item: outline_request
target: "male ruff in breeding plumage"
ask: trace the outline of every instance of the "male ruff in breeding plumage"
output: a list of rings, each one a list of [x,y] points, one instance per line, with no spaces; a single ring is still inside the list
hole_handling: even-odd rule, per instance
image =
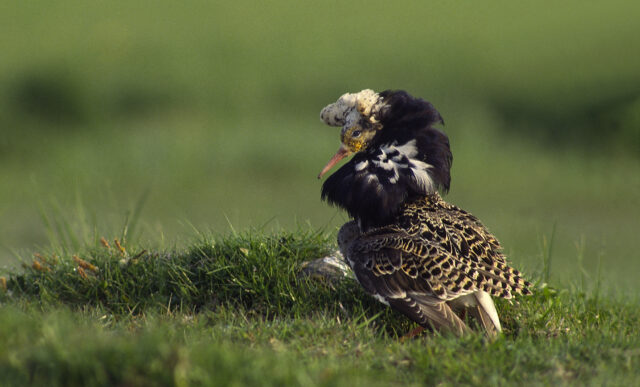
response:
[[[378,93],[368,89],[357,93],[345,94],[322,110],[320,119],[330,126],[342,126],[340,148],[323,169],[319,179],[344,157],[354,156],[326,180],[322,188],[322,199],[347,211],[354,220],[343,225],[338,234],[338,243],[342,253],[364,289],[378,300],[404,314],[423,328],[452,332],[460,336],[469,331],[464,315],[470,314],[491,338],[501,331],[500,321],[491,296],[511,299],[514,294],[530,294],[530,285],[518,271],[507,264],[499,242],[473,215],[442,200],[437,190],[445,192],[449,189],[452,158],[448,137],[432,125],[444,122],[439,113],[429,102],[414,97],[403,91],[386,91]]]

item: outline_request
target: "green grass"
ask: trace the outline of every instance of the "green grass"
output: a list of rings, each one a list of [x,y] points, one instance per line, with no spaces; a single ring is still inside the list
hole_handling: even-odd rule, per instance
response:
[[[640,171],[638,6],[629,2],[539,2],[527,5],[492,0],[481,4],[360,2],[322,3],[293,6],[286,2],[119,2],[101,3],[68,0],[17,2],[3,6],[0,23],[0,273],[8,278],[9,291],[0,293],[0,376],[6,384],[110,385],[289,384],[311,385],[468,384],[637,384],[638,341],[633,330],[638,323],[637,277],[640,261],[635,242],[640,225]],[[538,282],[552,284],[513,304],[499,302],[506,337],[490,344],[477,335],[461,339],[428,336],[402,344],[396,339],[412,326],[365,296],[354,282],[330,285],[298,279],[298,262],[324,254],[335,243],[328,234],[347,219],[343,212],[320,203],[317,173],[338,146],[338,132],[319,123],[319,110],[345,92],[365,89],[401,88],[432,101],[444,117],[453,152],[452,189],[446,199],[478,216],[501,241],[511,262]],[[31,269],[35,252],[41,252],[52,265],[46,273]],[[80,276],[74,254],[100,268]],[[127,257],[112,248],[115,236],[125,244]],[[99,237],[110,236],[111,251],[100,246]],[[225,236],[231,229],[256,231]]]
[[[640,316],[637,299],[603,297],[596,291],[586,291],[578,285],[570,290],[560,290],[539,284],[534,296],[518,298],[514,303],[499,301],[497,306],[505,328],[504,336],[490,343],[480,333],[460,338],[428,334],[402,344],[398,338],[414,326],[404,318],[372,300],[350,278],[337,283],[314,280],[299,276],[300,262],[325,255],[332,247],[326,234],[308,231],[269,233],[257,232],[203,238],[183,252],[149,252],[125,245],[124,253],[113,246],[90,248],[80,255],[98,269],[85,269],[84,276],[79,273],[78,262],[66,255],[39,257],[40,269],[31,268],[8,276],[7,291],[0,291],[0,373],[3,385],[47,384],[52,385],[334,385],[442,384],[633,385],[640,379],[640,340],[635,332]]]

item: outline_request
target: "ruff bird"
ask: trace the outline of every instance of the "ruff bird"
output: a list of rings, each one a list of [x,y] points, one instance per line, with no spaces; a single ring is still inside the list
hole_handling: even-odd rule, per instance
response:
[[[516,294],[530,294],[530,284],[518,271],[507,264],[499,242],[473,215],[443,200],[437,191],[448,192],[452,159],[448,137],[433,126],[444,121],[430,102],[413,97],[404,91],[386,91],[379,93],[367,89],[358,93],[345,94],[322,110],[321,119],[328,125],[341,127],[341,146],[319,175],[319,179],[345,157],[354,156],[326,180],[322,187],[322,199],[345,210],[354,220],[343,225],[338,234],[338,243],[341,251],[362,287],[376,299],[402,313],[424,328],[461,335],[469,331],[464,315],[470,314],[491,338],[501,331],[500,321],[491,296],[511,299]]]

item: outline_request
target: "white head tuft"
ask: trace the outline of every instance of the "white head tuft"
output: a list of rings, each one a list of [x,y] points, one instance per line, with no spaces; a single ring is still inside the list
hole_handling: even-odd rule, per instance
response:
[[[383,107],[382,100],[379,94],[370,89],[366,89],[356,93],[344,93],[336,102],[329,105],[322,109],[320,116],[322,121],[331,126],[344,126],[353,124],[363,117],[367,118],[370,122],[375,122],[374,115]]]

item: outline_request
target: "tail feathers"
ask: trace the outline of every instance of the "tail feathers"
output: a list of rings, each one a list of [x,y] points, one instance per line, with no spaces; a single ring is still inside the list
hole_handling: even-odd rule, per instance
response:
[[[502,330],[498,315],[493,301],[490,295],[483,291],[478,291],[474,293],[474,295],[477,301],[477,305],[471,308],[470,313],[483,327],[489,337],[496,337]]]
[[[464,334],[470,332],[469,328],[451,308],[446,302],[434,302],[430,296],[423,300],[422,297],[409,296],[397,299],[387,299],[390,305],[410,318],[423,327],[442,332],[451,332],[459,336]]]
[[[479,290],[448,302],[442,301],[432,296],[421,293],[409,293],[403,298],[387,298],[389,305],[404,314],[423,327],[442,332],[451,332],[459,336],[472,332],[460,316],[468,312],[484,330],[489,338],[495,338],[502,330],[499,318],[493,301],[488,292]]]
[[[467,326],[451,308],[447,303],[444,302],[433,306],[428,306],[424,309],[424,313],[428,320],[429,324],[433,326],[434,329],[442,332],[449,331],[454,333],[459,336],[470,332],[470,330]]]
[[[451,301],[451,306],[458,312],[468,312],[485,331],[488,337],[493,338],[497,336],[502,330],[498,315],[493,301],[489,293],[480,290],[473,293],[458,298],[458,299]]]

